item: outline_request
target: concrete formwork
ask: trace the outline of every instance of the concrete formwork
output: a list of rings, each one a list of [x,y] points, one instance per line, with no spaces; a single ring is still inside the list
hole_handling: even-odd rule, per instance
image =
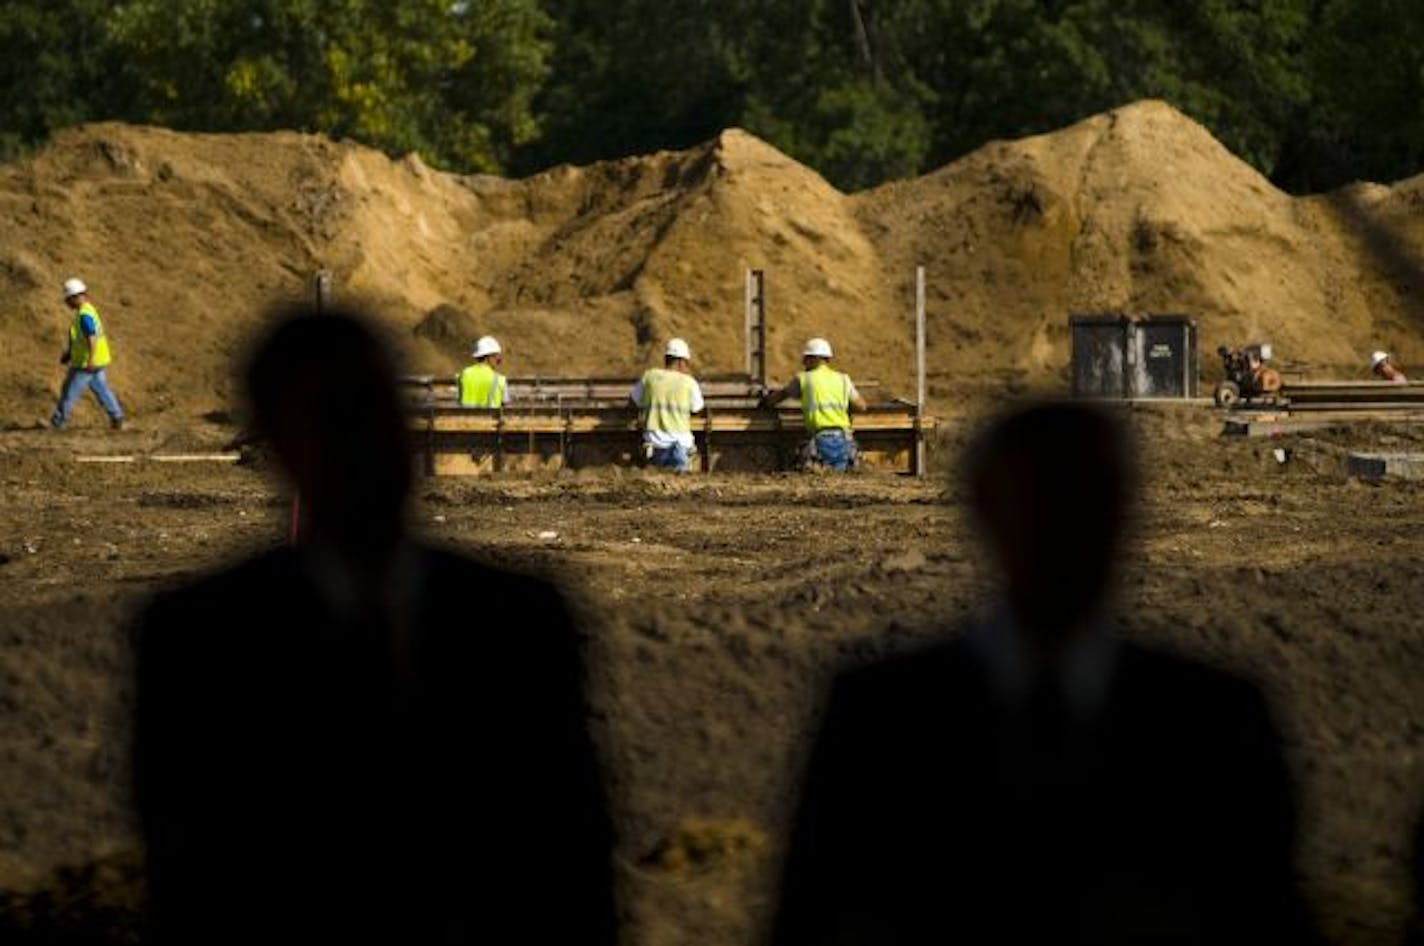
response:
[[[643,461],[637,411],[627,398],[634,381],[614,379],[510,379],[510,404],[500,412],[463,408],[456,403],[452,382],[428,378],[408,378],[405,385],[411,395],[410,422],[427,475],[476,475],[493,472],[638,465]],[[748,379],[713,379],[702,383],[706,410],[693,418],[698,464],[703,471],[776,471],[796,468],[799,450],[807,438],[799,408],[759,409],[760,385]],[[911,402],[892,399],[871,403],[869,411],[854,416],[855,434],[863,467],[906,474],[923,473],[921,444],[936,423]]]
[[[453,379],[422,376],[403,379],[410,402],[410,424],[416,436],[426,472],[433,475],[471,475],[499,471],[639,465],[643,460],[636,411],[627,398],[634,381],[622,378],[510,378],[508,406],[496,412],[459,407]],[[746,271],[744,302],[747,375],[699,378],[707,409],[693,420],[699,467],[704,471],[773,471],[797,468],[801,448],[808,438],[799,408],[769,409],[756,406],[766,391],[766,284],[762,270]],[[915,292],[917,400],[879,397],[877,381],[856,383],[871,405],[852,419],[862,467],[918,475],[925,471],[925,436],[936,424],[925,412],[925,272],[918,267]]]

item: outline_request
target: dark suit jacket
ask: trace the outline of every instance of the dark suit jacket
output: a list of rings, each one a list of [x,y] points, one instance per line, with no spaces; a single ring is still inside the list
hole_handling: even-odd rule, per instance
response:
[[[418,550],[419,593],[410,620],[409,674],[394,673],[383,621],[339,616],[297,553],[282,549],[158,599],[140,624],[136,750],[137,799],[148,849],[154,938],[171,943],[368,942],[413,943],[515,942],[612,943],[611,833],[594,751],[588,735],[577,637],[556,591],[542,582],[491,570],[442,552]]]
[[[836,943],[1283,943],[1306,935],[1292,877],[1293,804],[1275,730],[1255,688],[1226,674],[1127,644],[1119,646],[1100,711],[1087,718],[1007,705],[996,696],[980,655],[964,639],[843,675],[836,683],[806,778],[789,856],[775,935],[777,946]]]

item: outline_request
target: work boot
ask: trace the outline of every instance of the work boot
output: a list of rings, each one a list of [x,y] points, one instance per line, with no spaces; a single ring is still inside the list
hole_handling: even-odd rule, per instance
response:
[[[116,431],[124,429],[125,425],[125,420],[121,416],[116,418],[111,418],[111,429]]]

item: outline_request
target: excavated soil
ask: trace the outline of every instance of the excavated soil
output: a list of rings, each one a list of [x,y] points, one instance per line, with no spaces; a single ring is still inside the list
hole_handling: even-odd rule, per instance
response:
[[[232,368],[265,306],[306,296],[315,270],[332,271],[337,300],[377,306],[414,372],[454,372],[476,335],[500,336],[512,374],[634,374],[671,334],[689,338],[699,372],[745,371],[743,281],[748,266],[767,272],[769,370],[785,379],[808,335],[828,335],[854,378],[882,380],[891,393],[913,393],[913,268],[927,267],[930,398],[936,408],[955,404],[964,383],[1014,377],[1049,383],[1066,377],[1068,312],[1186,313],[1200,320],[1204,347],[1268,340],[1281,359],[1346,376],[1361,376],[1372,349],[1390,349],[1405,366],[1424,361],[1424,176],[1389,187],[1363,184],[1322,197],[1291,198],[1228,152],[1203,128],[1163,103],[1146,101],[1097,116],[1051,135],[991,144],[927,176],[848,196],[758,139],[734,129],[695,149],[550,171],[522,180],[434,173],[413,155],[396,160],[355,144],[296,134],[198,135],[105,123],[67,130],[30,160],[0,167],[0,298],[4,298],[7,356],[0,363],[0,424],[25,425],[46,414],[61,370],[55,363],[67,322],[57,288],[71,274],[89,281],[116,351],[113,383],[135,414],[193,417],[230,408]]]
[[[846,478],[718,475],[681,478],[611,472],[421,482],[413,516],[430,538],[510,565],[555,574],[575,597],[589,632],[599,731],[618,803],[619,865],[629,944],[726,946],[755,941],[773,903],[774,868],[792,804],[790,775],[830,667],[902,648],[948,627],[984,601],[987,577],[949,481],[866,474]],[[1121,602],[1129,635],[1249,673],[1263,681],[1275,701],[1303,798],[1302,874],[1325,929],[1341,944],[1392,944],[1407,909],[1407,835],[1424,795],[1424,638],[1416,617],[1424,608],[1424,534],[1418,527],[1420,485],[1346,479],[1342,459],[1353,445],[1424,451],[1424,432],[1384,427],[1262,441],[1219,437],[1219,421],[1198,407],[1135,409],[1147,457],[1137,540],[1122,573]],[[125,804],[129,659],[123,620],[154,590],[281,538],[287,509],[280,490],[250,466],[78,465],[72,455],[96,446],[86,435],[20,431],[0,435],[5,487],[0,502],[0,705],[0,873],[11,932],[78,928],[108,942],[131,941],[141,895],[137,844]],[[157,448],[163,435],[128,432],[102,442],[106,450]],[[209,447],[226,433],[218,428],[167,437],[168,449]],[[935,455],[950,458],[970,421],[951,422]]]
[[[105,124],[70,130],[27,161],[0,167],[0,285],[7,341],[0,390],[0,935],[76,933],[104,942],[132,942],[142,889],[126,794],[129,667],[124,621],[152,592],[283,536],[286,499],[255,465],[78,464],[76,454],[212,451],[233,438],[232,369],[268,304],[303,297],[315,269],[332,270],[338,300],[375,305],[413,371],[452,372],[475,335],[498,334],[513,374],[633,374],[671,333],[688,337],[704,374],[742,370],[742,273],[750,265],[768,271],[770,374],[786,377],[807,334],[830,335],[847,370],[901,395],[912,390],[911,269],[928,266],[930,407],[947,420],[933,460],[946,468],[983,400],[1063,384],[1069,311],[1185,312],[1201,320],[1203,345],[1262,340],[1316,377],[1357,377],[1372,348],[1393,350],[1406,367],[1424,361],[1424,178],[1298,199],[1281,193],[1168,105],[1146,101],[1032,140],[994,143],[926,177],[848,196],[752,136],[732,129],[702,147],[510,180],[445,175],[347,143],[290,134],[206,136]],[[561,578],[589,627],[599,727],[618,801],[619,866],[629,943],[728,945],[752,941],[772,907],[774,870],[791,803],[790,775],[830,667],[914,644],[979,606],[988,580],[947,480],[711,475],[676,479],[608,471],[420,483],[414,517],[432,539]],[[1424,545],[1418,485],[1347,480],[1342,459],[1350,448],[1424,451],[1424,432],[1383,425],[1262,442],[1221,438],[1211,412],[1187,407],[1133,410],[1147,458],[1140,536],[1123,569],[1121,603],[1130,635],[1257,675],[1274,697],[1303,795],[1302,873],[1325,930],[1339,943],[1393,943],[1407,907],[1407,832],[1423,799]],[[63,434],[30,428],[51,408],[66,317],[56,287],[76,273],[90,283],[117,352],[112,375],[135,429],[110,435],[90,403]]]

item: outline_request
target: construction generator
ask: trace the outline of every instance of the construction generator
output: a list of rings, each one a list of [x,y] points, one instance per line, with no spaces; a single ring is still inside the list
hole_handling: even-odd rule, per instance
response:
[[[1218,347],[1217,354],[1222,358],[1224,378],[1214,388],[1214,401],[1218,407],[1230,407],[1252,402],[1275,402],[1282,385],[1281,374],[1267,364],[1273,355],[1269,344],[1252,344],[1238,348]]]

